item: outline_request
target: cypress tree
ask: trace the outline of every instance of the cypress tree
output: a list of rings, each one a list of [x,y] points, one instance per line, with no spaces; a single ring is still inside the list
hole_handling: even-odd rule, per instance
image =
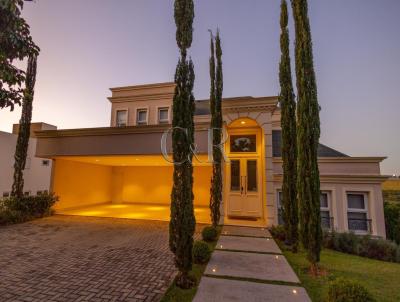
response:
[[[302,243],[308,252],[308,259],[311,264],[312,273],[317,273],[318,266],[317,265],[320,259],[322,232],[320,221],[320,186],[318,162],[318,154],[317,154],[320,132],[319,106],[317,96],[317,88],[313,60],[312,43],[308,13],[308,7],[307,0],[292,0],[292,7],[294,19],[296,40],[295,45],[297,90],[298,94],[297,109],[297,142],[298,146],[297,171],[297,186],[298,194],[300,225],[300,235]]]
[[[24,184],[23,171],[25,168],[30,135],[30,130],[32,114],[32,107],[34,92],[34,88],[36,79],[37,57],[36,55],[29,55],[26,77],[25,86],[23,97],[21,118],[19,124],[19,130],[16,147],[14,158],[15,159],[14,166],[14,175],[11,195],[17,197],[22,197]]]
[[[281,33],[280,39],[281,57],[279,68],[279,77],[281,92],[280,90],[279,101],[281,109],[282,145],[283,173],[282,199],[284,224],[286,233],[287,243],[292,246],[292,250],[296,253],[298,242],[298,209],[296,187],[296,183],[297,171],[296,167],[297,163],[296,124],[296,105],[293,90],[292,78],[290,61],[289,48],[288,13],[286,0],[282,0],[281,5],[281,15],[280,19]]]
[[[176,284],[182,288],[190,288],[195,284],[195,280],[188,274],[192,267],[192,258],[193,236],[195,228],[195,219],[193,205],[193,177],[192,156],[191,149],[194,143],[194,124],[193,120],[194,110],[194,101],[193,88],[195,76],[193,64],[191,59],[187,59],[187,49],[191,46],[192,38],[192,26],[194,15],[194,5],[192,0],[175,0],[174,7],[174,14],[176,26],[176,38],[177,44],[180,50],[180,58],[177,65],[175,76],[175,88],[173,100],[173,122],[172,143],[174,164],[173,181],[173,186],[171,194],[171,215],[169,231],[169,243],[171,251],[174,253],[174,260],[179,272],[176,278]]]
[[[213,173],[211,181],[210,198],[210,202],[211,218],[213,226],[217,226],[220,219],[220,207],[222,199],[222,157],[221,150],[219,147],[222,137],[222,123],[223,123],[221,106],[222,100],[223,83],[222,62],[222,51],[219,30],[217,30],[217,34],[215,38],[215,53],[217,60],[217,65],[215,68],[214,45],[213,36],[211,32],[210,49],[211,47],[210,68],[210,78],[211,82],[210,97],[211,127],[213,134]]]

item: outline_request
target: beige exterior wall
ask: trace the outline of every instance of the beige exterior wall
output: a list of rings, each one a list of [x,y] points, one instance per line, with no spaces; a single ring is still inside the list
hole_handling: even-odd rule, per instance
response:
[[[27,154],[27,161],[26,168],[24,171],[24,192],[29,192],[33,195],[36,195],[38,191],[42,191],[49,190],[50,184],[52,162],[47,160],[50,165],[43,165],[43,160],[46,160],[35,156],[37,142],[37,138],[30,138]],[[0,132],[0,198],[3,197],[3,194],[10,193],[13,181],[14,166],[14,156],[17,139],[17,135],[12,133]]]
[[[173,83],[161,83],[159,84],[115,88],[111,88],[112,95],[109,99],[112,105],[111,112],[111,120],[110,127],[117,127],[116,119],[117,111],[120,110],[126,110],[128,113],[128,121],[127,126],[133,126],[137,125],[137,111],[140,109],[147,109],[147,125],[154,125],[159,124],[158,117],[158,108],[169,108],[169,124],[172,120],[172,102],[175,84]]]

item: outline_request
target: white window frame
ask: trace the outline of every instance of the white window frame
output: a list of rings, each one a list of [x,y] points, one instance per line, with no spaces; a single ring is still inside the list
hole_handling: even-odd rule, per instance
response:
[[[31,164],[32,162],[31,157],[27,156],[29,157],[26,157],[25,167],[24,170],[29,170],[31,168]]]
[[[330,219],[334,216],[332,216],[331,203],[331,192],[329,191],[325,191],[321,190],[320,192],[321,196],[322,194],[326,194],[327,196],[327,207],[324,207],[320,206],[320,211],[326,211],[328,212],[330,221],[329,222],[330,224],[332,223],[332,219]],[[331,229],[335,228],[334,227],[334,222],[333,225],[331,225],[330,226]]]
[[[368,197],[369,193],[368,192],[350,191],[346,191],[345,195],[346,197],[346,214],[347,230],[359,234],[368,234],[368,229],[367,231],[361,230],[350,230],[348,224],[348,214],[349,212],[354,213],[365,213],[366,215],[366,220],[370,219],[369,206],[369,202]],[[349,208],[348,195],[350,194],[359,195],[363,195],[364,197],[364,209]],[[372,226],[373,225],[369,226],[372,227]]]
[[[136,111],[136,125],[148,125],[149,113],[149,109],[144,107],[145,108],[137,108]],[[139,119],[139,112],[142,112],[140,111],[145,111],[146,113],[146,118],[144,122],[139,122],[138,117]]]
[[[170,112],[171,110],[169,106],[159,106],[161,107],[157,107],[157,118],[158,124],[165,124],[170,123]],[[168,116],[166,120],[160,120],[160,111],[164,109],[167,109],[168,111]]]
[[[128,108],[118,108],[120,109],[116,109],[115,114],[115,123],[116,127],[124,127],[128,126],[129,122],[129,112]],[[126,122],[125,126],[122,126],[118,124],[118,112],[122,112],[125,111],[126,113]]]

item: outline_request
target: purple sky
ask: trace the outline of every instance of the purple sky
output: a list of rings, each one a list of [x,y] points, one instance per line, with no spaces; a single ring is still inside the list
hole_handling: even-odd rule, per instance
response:
[[[121,0],[117,1],[87,0],[37,0],[33,3],[26,3],[23,14],[31,26],[33,38],[41,48],[34,104],[33,120],[54,124],[61,128],[109,126],[110,106],[106,97],[111,95],[108,87],[172,81],[178,55],[175,39],[175,29],[172,0]],[[319,99],[321,107],[321,142],[352,156],[389,156],[382,164],[384,174],[400,174],[400,78],[399,74],[400,68],[400,0],[342,0],[328,1],[310,0],[309,4]],[[208,69],[209,43],[208,29],[220,28],[223,43],[224,97],[251,95],[256,96],[278,95],[279,89],[278,83],[279,41],[279,0],[197,0],[195,4],[194,38],[191,51],[196,73],[195,94],[198,99],[207,98],[209,89]],[[0,110],[0,130],[10,131],[12,123],[18,122],[20,113],[19,108],[12,113],[7,110]],[[293,47],[293,27],[291,23],[291,42]]]

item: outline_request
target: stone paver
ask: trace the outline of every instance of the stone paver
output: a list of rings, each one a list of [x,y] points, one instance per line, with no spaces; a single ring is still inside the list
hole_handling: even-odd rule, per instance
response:
[[[225,250],[247,251],[251,252],[274,253],[281,254],[281,251],[278,246],[272,238],[258,238],[250,237],[228,236],[220,236],[220,237],[216,246],[216,249]]]
[[[261,237],[265,238],[269,237],[270,238],[272,237],[269,231],[265,228],[246,227],[232,226],[224,226],[222,230],[222,235],[242,236],[255,237]]]
[[[0,228],[0,301],[7,301],[147,301],[159,301],[171,282],[176,272],[171,254],[168,247],[168,223],[164,222],[68,216],[54,216],[27,223]]]
[[[280,281],[299,283],[299,280],[288,263],[284,256],[265,254],[239,252],[219,251],[215,250],[207,266],[205,273],[211,275],[236,277],[239,278],[249,278],[263,280]]]
[[[283,302],[306,302],[311,301],[307,293],[304,288],[293,286],[276,285],[251,282],[203,277],[201,280],[197,294],[192,302],[240,302],[244,301],[249,302],[274,302],[278,301]]]

